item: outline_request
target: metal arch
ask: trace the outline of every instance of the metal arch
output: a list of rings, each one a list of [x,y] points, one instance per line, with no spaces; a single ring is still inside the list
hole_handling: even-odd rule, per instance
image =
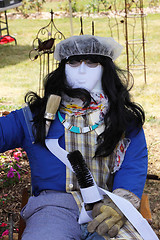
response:
[[[80,20],[80,34],[78,35],[84,35],[84,31],[83,28],[84,30],[83,25],[83,19],[81,15]],[[94,35],[95,33],[95,25],[93,20],[91,23],[91,35]]]
[[[108,24],[111,34],[112,38],[114,36],[113,32],[116,28],[116,36],[119,43],[120,41],[120,25],[124,26],[123,27],[124,38],[126,47],[127,68],[128,72],[131,70],[138,70],[138,69],[143,71],[144,78],[145,84],[146,82],[146,59],[145,50],[147,31],[147,20],[143,10],[143,0],[126,0],[118,2],[115,0],[112,3],[112,8],[111,12],[113,13],[114,17],[114,25],[111,21],[110,17],[108,17]],[[135,36],[137,23],[139,20],[140,24],[141,36],[137,39]],[[134,8],[134,14],[132,14],[133,10]],[[132,29],[132,33],[131,35],[130,32]],[[130,75],[131,74],[128,74],[128,79]]]
[[[45,76],[51,72],[57,67],[57,63],[54,58],[54,53],[56,42],[65,38],[64,34],[59,30],[58,29],[55,24],[53,18],[53,12],[51,9],[51,19],[49,23],[45,26],[40,29],[39,30],[35,38],[32,43],[32,48],[30,52],[29,53],[29,58],[33,61],[37,60],[39,57],[40,67],[39,87],[39,95],[43,97],[43,90],[44,92],[43,85],[43,80]]]

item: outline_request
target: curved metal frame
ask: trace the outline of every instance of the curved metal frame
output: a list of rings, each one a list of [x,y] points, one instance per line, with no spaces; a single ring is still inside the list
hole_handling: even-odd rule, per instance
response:
[[[53,17],[53,12],[51,9],[51,18],[50,22],[39,30],[32,44],[32,49],[29,53],[29,58],[33,61],[39,58],[40,64],[40,69],[39,88],[39,95],[43,97],[43,81],[44,77],[56,68],[57,64],[57,63],[54,58],[54,54],[55,44],[58,39],[58,41],[64,39],[66,39],[65,38],[64,34],[60,31],[59,31],[54,22]]]

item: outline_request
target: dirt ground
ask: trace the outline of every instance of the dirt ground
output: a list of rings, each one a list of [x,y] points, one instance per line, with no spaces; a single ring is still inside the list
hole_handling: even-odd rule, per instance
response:
[[[159,180],[155,180],[147,179],[145,186],[144,192],[148,194],[150,202],[150,206],[152,215],[152,223],[151,225],[160,239],[160,127],[158,123],[158,125],[154,123],[152,124],[146,123],[144,127],[146,138],[149,154],[148,174],[158,175],[159,179]]]

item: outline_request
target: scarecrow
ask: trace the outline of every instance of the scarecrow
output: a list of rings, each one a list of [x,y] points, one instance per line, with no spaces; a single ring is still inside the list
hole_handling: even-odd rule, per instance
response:
[[[1,152],[21,146],[27,153],[31,170],[32,194],[27,204],[22,210],[21,214],[27,223],[23,235],[22,240],[39,240],[44,239],[51,240],[55,239],[62,240],[73,239],[77,240],[84,239],[90,240],[119,239],[142,239],[141,234],[133,226],[127,214],[131,211],[126,209],[127,203],[133,211],[139,208],[147,173],[147,148],[143,128],[145,116],[142,107],[131,100],[129,92],[131,88],[123,70],[117,67],[114,62],[121,52],[123,47],[112,38],[108,38],[88,35],[73,36],[60,42],[56,47],[54,54],[55,59],[59,61],[59,65],[57,69],[46,76],[44,86],[44,96],[40,97],[35,92],[29,92],[25,97],[26,104],[22,109],[14,111],[4,118],[0,118],[0,148]]]

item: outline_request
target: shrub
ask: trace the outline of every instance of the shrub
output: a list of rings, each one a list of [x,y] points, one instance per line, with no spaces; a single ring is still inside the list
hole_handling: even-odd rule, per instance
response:
[[[16,9],[19,11],[23,14],[24,17],[27,17],[28,16],[28,12],[32,10],[39,12],[41,11],[42,7],[42,5],[47,1],[45,0],[23,0],[22,4],[23,5]]]

